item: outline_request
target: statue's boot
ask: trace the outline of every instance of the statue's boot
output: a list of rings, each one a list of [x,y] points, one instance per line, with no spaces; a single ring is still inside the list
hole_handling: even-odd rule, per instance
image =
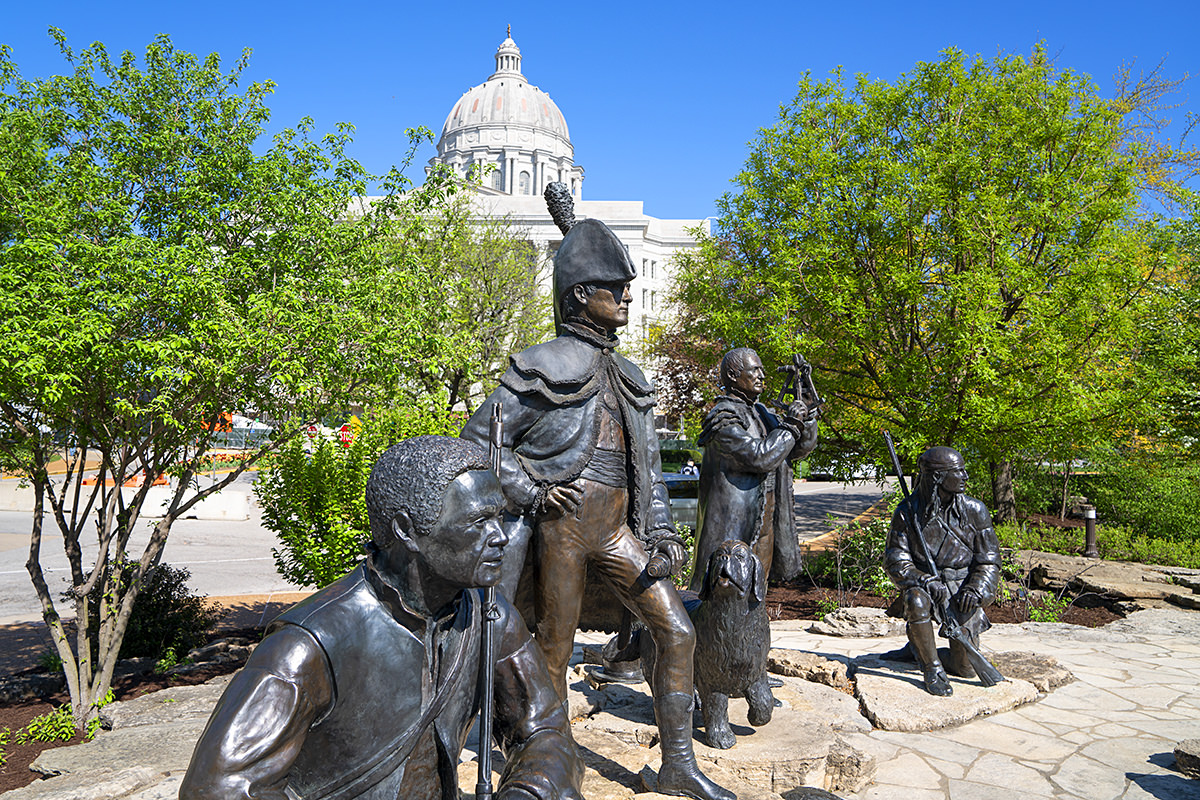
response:
[[[658,772],[657,793],[691,797],[697,800],[736,800],[736,795],[707,778],[700,770],[695,759],[692,741],[692,713],[694,702],[692,695],[679,692],[665,694],[655,700],[655,713],[661,744],[662,764]]]
[[[925,688],[931,694],[937,696],[951,696],[953,690],[946,673],[938,657],[932,620],[907,624],[906,630],[909,641],[923,670]]]
[[[976,672],[970,661],[966,650],[959,642],[951,640],[949,644],[949,657],[945,665],[948,673],[957,677],[968,679],[976,677]],[[978,637],[971,634],[964,625],[963,629],[967,634],[973,646],[978,650],[979,645]]]

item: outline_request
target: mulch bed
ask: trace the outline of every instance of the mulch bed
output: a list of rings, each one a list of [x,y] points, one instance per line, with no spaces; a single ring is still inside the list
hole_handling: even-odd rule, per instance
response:
[[[172,675],[143,674],[123,676],[113,681],[113,691],[117,700],[128,700],[162,689],[203,683],[215,677],[235,671],[241,665],[232,664],[216,664],[182,674]],[[32,742],[22,745],[13,744],[11,733],[9,743],[2,748],[8,759],[0,768],[0,794],[33,783],[40,775],[29,770],[29,766],[42,751],[84,742],[83,737],[78,735],[70,741]],[[65,691],[45,700],[27,701],[15,704],[0,704],[0,731],[7,729],[14,732],[27,725],[33,718],[49,713],[70,700]],[[212,638],[240,635],[257,638],[262,630],[248,629],[236,631],[223,630]]]
[[[823,602],[837,601],[839,596],[836,590],[814,585],[805,579],[800,579],[789,584],[769,586],[766,598],[768,613],[772,620],[816,619],[820,615],[819,604]],[[1088,627],[1100,627],[1123,617],[1103,606],[1085,607],[1070,605],[1062,616],[1061,622]],[[1019,623],[1029,621],[1028,606],[1024,603],[1012,601],[1004,604],[993,604],[984,611],[992,623]],[[881,597],[865,591],[843,592],[841,605],[889,608],[895,597]]]

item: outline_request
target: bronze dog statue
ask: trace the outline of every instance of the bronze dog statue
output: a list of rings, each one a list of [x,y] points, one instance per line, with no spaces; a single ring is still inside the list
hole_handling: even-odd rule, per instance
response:
[[[696,630],[696,646],[694,656],[694,680],[700,700],[708,746],[727,750],[737,742],[728,720],[728,698],[745,697],[749,705],[748,720],[755,728],[767,724],[771,718],[775,700],[768,683],[767,669],[770,633],[765,601],[766,581],[762,565],[748,544],[739,540],[727,540],[719,545],[710,556],[698,600],[685,602]],[[651,637],[643,635],[641,639],[643,667],[646,674],[652,674],[654,653]]]

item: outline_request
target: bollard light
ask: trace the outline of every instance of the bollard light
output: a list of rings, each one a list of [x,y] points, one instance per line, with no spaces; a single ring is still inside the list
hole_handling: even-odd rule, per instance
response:
[[[1084,507],[1083,512],[1085,523],[1085,543],[1084,556],[1088,558],[1099,558],[1099,555],[1096,538],[1096,522],[1097,514],[1094,506],[1089,505]]]

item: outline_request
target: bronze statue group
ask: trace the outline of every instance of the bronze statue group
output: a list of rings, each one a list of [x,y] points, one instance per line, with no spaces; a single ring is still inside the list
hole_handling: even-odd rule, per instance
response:
[[[353,798],[458,800],[458,757],[483,701],[494,739],[506,758],[496,797],[508,800],[581,798],[582,764],[566,717],[567,672],[590,569],[638,622],[662,751],[655,791],[705,800],[732,800],[736,795],[703,775],[693,751],[693,710],[698,686],[710,745],[733,746],[723,707],[729,696],[747,696],[754,725],[768,721],[773,703],[764,668],[770,633],[762,605],[767,579],[791,580],[801,568],[793,519],[792,464],[816,447],[819,398],[797,371],[792,400],[773,412],[759,401],[765,378],[762,362],[751,348],[732,349],[720,364],[722,392],[703,423],[699,516],[690,592],[679,592],[667,576],[688,567],[686,548],[672,521],[654,426],[653,388],[636,365],[617,353],[617,331],[628,323],[634,266],[617,236],[600,220],[575,221],[565,187],[551,185],[547,200],[564,237],[554,261],[557,338],[513,355],[499,386],[467,423],[460,438],[419,437],[395,444],[379,457],[365,489],[372,537],[361,566],[280,616],[221,698],[196,748],[180,792],[180,800],[339,800]],[[986,508],[966,495],[962,455],[943,446],[924,453],[915,492],[895,511],[886,565],[902,592],[910,646],[932,695],[951,693],[946,673],[971,675],[999,574],[999,550]],[[953,634],[944,669],[934,640],[934,621]],[[530,598],[519,613],[511,603],[519,592]],[[479,590],[496,586],[494,604]],[[476,795],[491,793],[482,779]]]

